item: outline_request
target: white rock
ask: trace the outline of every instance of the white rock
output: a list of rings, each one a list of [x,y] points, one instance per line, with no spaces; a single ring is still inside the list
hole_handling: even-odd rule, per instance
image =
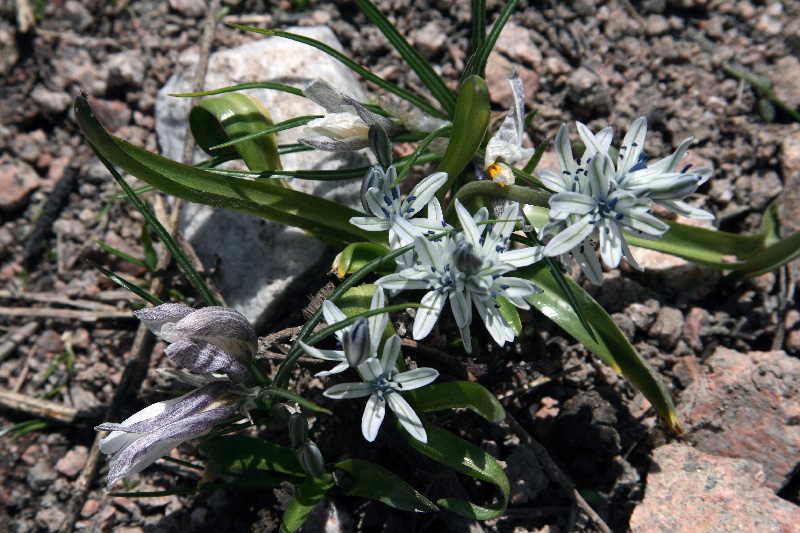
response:
[[[277,311],[278,299],[288,286],[307,278],[325,255],[326,246],[304,232],[245,214],[190,204],[186,204],[181,230],[194,247],[205,266],[216,270],[214,280],[228,303],[257,325],[267,320]],[[315,48],[278,37],[259,39],[234,49],[211,55],[204,89],[208,90],[255,81],[274,81],[301,88],[313,78],[321,77],[343,92],[361,101],[367,100],[363,90],[350,70]],[[190,92],[197,55],[187,55],[179,61],[183,70],[175,74],[159,92],[156,104],[156,130],[163,155],[174,160],[181,160],[187,125],[190,99],[171,97],[167,94]],[[276,123],[298,116],[324,114],[323,109],[307,99],[282,92],[259,89],[244,91],[262,102]],[[370,163],[365,153],[336,153],[303,152],[281,156],[284,169],[333,169],[363,166]],[[305,182],[288,179],[293,188],[354,207],[358,206],[360,180],[345,182]],[[290,32],[308,36],[341,50],[341,45],[327,26],[289,28]],[[278,132],[278,144],[295,143],[303,128]],[[194,155],[196,161],[207,158],[198,148]]]

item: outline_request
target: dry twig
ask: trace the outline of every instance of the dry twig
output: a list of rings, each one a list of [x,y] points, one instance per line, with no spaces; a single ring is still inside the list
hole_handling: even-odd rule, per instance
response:
[[[544,468],[548,476],[559,484],[576,506],[577,505],[582,510],[602,533],[611,533],[610,528],[586,501],[582,497],[572,482],[559,468],[549,455],[546,449],[533,438],[516,420],[512,415],[506,412],[506,422],[515,435],[532,451]]]
[[[6,334],[0,340],[0,361],[4,360],[16,350],[18,346],[24,342],[38,330],[39,324],[37,321],[33,321],[27,323],[21,327]]]

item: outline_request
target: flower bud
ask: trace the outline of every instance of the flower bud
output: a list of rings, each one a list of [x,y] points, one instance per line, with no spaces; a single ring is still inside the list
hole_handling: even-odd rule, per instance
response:
[[[354,324],[350,330],[344,332],[342,337],[343,351],[350,367],[355,368],[372,355],[372,349],[368,321],[361,316]]]
[[[458,269],[467,274],[468,275],[473,275],[480,271],[480,270],[483,265],[483,261],[474,251],[473,245],[469,243],[461,243],[456,248],[453,254],[454,261]]]
[[[383,127],[378,124],[374,124],[370,126],[368,136],[371,147],[379,163],[384,170],[387,170],[392,164],[392,148],[391,143],[387,134]]]
[[[296,457],[306,473],[314,477],[318,477],[324,473],[324,460],[319,449],[315,443],[311,440],[307,440],[295,453]]]
[[[293,413],[288,420],[288,429],[291,445],[293,449],[297,449],[301,447],[307,438],[308,434],[308,423],[305,417],[300,413]]]

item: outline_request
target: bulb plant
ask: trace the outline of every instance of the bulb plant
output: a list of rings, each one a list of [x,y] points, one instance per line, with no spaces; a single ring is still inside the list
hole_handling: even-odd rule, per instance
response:
[[[634,120],[619,146],[614,146],[611,127],[594,133],[578,121],[576,126],[584,151],[573,150],[566,122],[554,140],[559,168],[536,169],[548,139],[536,149],[523,147],[525,90],[519,75],[509,73],[514,103],[497,131],[489,131],[490,101],[484,74],[489,54],[519,0],[509,1],[487,33],[484,0],[474,0],[472,51],[455,92],[369,0],[355,0],[424,83],[425,95],[409,91],[382,79],[321,42],[281,31],[239,27],[246,31],[296,40],[325,51],[389,94],[396,102],[377,107],[343,94],[326,80],[314,79],[301,88],[266,81],[260,86],[307,97],[323,107],[326,115],[273,124],[263,107],[233,87],[205,93],[191,124],[200,145],[213,157],[203,170],[168,160],[109,135],[93,114],[85,94],[75,100],[75,116],[89,143],[176,257],[208,306],[197,309],[178,303],[162,303],[141,288],[126,285],[154,306],[135,313],[157,335],[169,342],[168,359],[185,369],[166,372],[197,388],[186,395],[150,406],[120,423],[107,422],[95,428],[110,432],[99,447],[112,456],[108,486],[141,470],[186,439],[203,438],[200,450],[209,460],[202,483],[227,470],[256,468],[265,487],[287,481],[298,488],[283,517],[283,531],[296,531],[319,500],[330,491],[377,500],[405,511],[431,512],[444,508],[478,520],[502,515],[510,495],[509,483],[498,462],[479,447],[429,422],[425,413],[456,407],[470,408],[491,424],[503,422],[504,410],[492,393],[475,382],[440,382],[438,371],[419,361],[410,369],[388,313],[415,307],[411,337],[423,341],[437,328],[452,344],[455,355],[474,351],[473,331],[484,328],[500,347],[521,335],[519,310],[538,309],[645,394],[668,431],[682,433],[667,387],[597,302],[561,269],[571,272],[573,259],[591,283],[603,284],[603,266],[616,269],[623,259],[638,269],[629,244],[659,250],[742,277],[757,275],[777,268],[800,255],[800,236],[778,239],[772,227],[751,238],[734,235],[662,220],[650,212],[653,202],[684,217],[712,220],[714,215],[691,205],[691,195],[712,177],[713,170],[683,164],[692,137],[653,164],[645,155],[646,117]],[[258,338],[249,323],[235,311],[220,307],[175,243],[116,172],[116,166],[168,194],[191,201],[238,210],[302,228],[341,250],[334,265],[343,281],[304,326],[275,375],[267,376],[255,360]],[[314,440],[303,412],[331,413],[293,388],[292,374],[302,354],[332,363],[316,376],[328,381],[324,393],[334,410],[363,409],[359,431],[369,443],[396,437],[447,467],[494,485],[498,495],[493,503],[477,503],[451,497],[432,502],[383,466],[355,457],[332,463]],[[373,167],[343,171],[284,171],[280,164],[281,149],[348,151],[369,147],[377,162]],[[359,211],[285,187],[280,178],[330,179],[334,176],[363,178]],[[290,447],[251,436],[231,434],[237,429],[265,423],[286,403],[294,413],[286,426]],[[423,161],[437,166],[403,198],[398,184]],[[301,146],[280,147],[275,140],[275,131],[302,126]],[[394,161],[391,143],[398,139],[417,141],[413,154]],[[213,164],[235,158],[244,160],[250,171],[222,171]],[[315,346],[330,336],[338,342],[338,349]],[[242,120],[222,122],[221,117],[239,114]]]

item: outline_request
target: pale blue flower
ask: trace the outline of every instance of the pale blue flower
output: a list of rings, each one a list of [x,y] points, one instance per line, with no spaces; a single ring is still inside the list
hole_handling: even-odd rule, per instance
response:
[[[322,394],[333,399],[348,399],[369,396],[362,420],[362,433],[369,442],[374,441],[384,418],[387,404],[394,413],[402,426],[416,439],[422,442],[427,442],[427,434],[419,417],[408,403],[399,393],[416,389],[429,384],[438,377],[438,372],[432,368],[421,368],[401,373],[397,370],[396,362],[400,352],[400,339],[398,335],[394,335],[385,343],[380,360],[373,356],[358,366],[358,370],[364,381],[334,385]]]
[[[388,323],[388,314],[380,313],[357,321],[352,325],[336,331],[335,336],[342,344],[342,350],[319,349],[308,345],[300,341],[301,348],[310,356],[324,360],[337,362],[338,364],[328,371],[318,372],[316,376],[321,377],[339,373],[349,368],[354,368],[367,359],[376,355],[382,337]],[[328,300],[324,300],[322,306],[324,318],[330,326],[348,318],[337,306]],[[370,309],[375,310],[383,308],[385,304],[385,296],[382,289],[378,287],[371,301]]]
[[[499,310],[498,297],[503,297],[515,306],[525,309],[529,307],[523,298],[541,291],[527,280],[503,275],[517,268],[529,265],[542,257],[540,247],[508,250],[509,239],[517,220],[519,205],[515,202],[506,208],[495,225],[483,223],[488,219],[488,211],[483,207],[473,218],[456,199],[456,211],[463,230],[452,237],[445,236],[432,242],[419,234],[414,237],[416,260],[414,265],[380,279],[375,283],[390,290],[406,290],[421,289],[430,291],[421,299],[421,307],[417,310],[412,333],[414,339],[423,339],[430,333],[439,317],[446,301],[449,301],[467,353],[472,353],[469,326],[472,320],[472,307],[473,303],[491,336],[501,346],[515,337]],[[414,230],[406,221],[399,224],[412,234]]]

